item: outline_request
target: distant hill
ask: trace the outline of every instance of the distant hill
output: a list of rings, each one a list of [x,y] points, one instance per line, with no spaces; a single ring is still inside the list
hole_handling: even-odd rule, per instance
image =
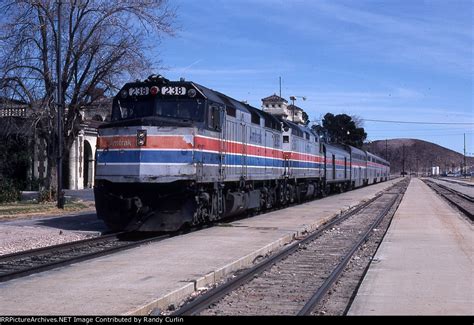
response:
[[[463,155],[459,153],[436,144],[422,140],[412,139],[392,139],[388,140],[378,140],[364,145],[365,149],[387,160],[391,163],[391,173],[401,173],[403,166],[403,157],[405,157],[405,171],[409,173],[417,171],[421,173],[425,173],[429,171],[432,166],[439,166],[441,173],[450,171],[455,172],[459,171],[463,161]],[[474,157],[467,157],[466,162],[472,171],[474,163]]]

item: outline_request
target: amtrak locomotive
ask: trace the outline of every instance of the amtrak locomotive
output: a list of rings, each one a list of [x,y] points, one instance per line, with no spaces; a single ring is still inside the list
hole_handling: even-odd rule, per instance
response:
[[[313,130],[279,116],[275,116],[193,82],[173,81],[154,75],[142,82],[127,83],[113,99],[112,121],[99,127],[96,162],[95,195],[97,214],[112,230],[135,229],[142,231],[174,231],[185,225],[195,225],[247,212],[254,212],[305,200],[334,191],[342,191],[386,180],[389,176],[389,162],[368,152],[349,146],[324,143]]]

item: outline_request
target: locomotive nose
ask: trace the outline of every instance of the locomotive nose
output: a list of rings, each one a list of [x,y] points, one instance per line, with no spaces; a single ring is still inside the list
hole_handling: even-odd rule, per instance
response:
[[[138,126],[123,128],[112,128],[101,130],[98,139],[96,179],[100,179],[115,182],[167,182],[175,180],[192,178],[195,174],[194,161],[194,138],[192,129],[180,128],[178,133],[176,128]]]

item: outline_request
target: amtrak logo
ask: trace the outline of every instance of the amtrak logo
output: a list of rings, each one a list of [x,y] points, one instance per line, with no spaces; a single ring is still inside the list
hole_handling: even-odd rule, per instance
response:
[[[113,140],[111,143],[111,147],[132,147],[132,142],[130,140],[126,139],[121,139],[117,140]]]

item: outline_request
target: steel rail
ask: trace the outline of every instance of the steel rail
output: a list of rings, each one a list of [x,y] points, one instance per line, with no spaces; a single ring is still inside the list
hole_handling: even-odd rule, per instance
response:
[[[441,188],[451,193],[463,198],[464,199],[470,202],[474,202],[474,198],[466,194],[454,189],[442,184],[437,183],[433,183],[435,184]]]
[[[314,240],[323,234],[327,230],[364,209],[376,200],[386,193],[383,192],[377,195],[373,198],[357,206],[353,209],[337,216],[328,222],[311,234],[302,240],[294,243],[290,245],[286,248],[258,264],[225,283],[211,290],[199,297],[183,306],[179,309],[172,313],[172,315],[195,315],[199,313],[215,302],[217,301],[240,286],[248,282],[257,275],[268,269],[276,263],[282,260],[294,252],[302,246]],[[389,190],[397,186],[400,182],[393,185]]]
[[[466,201],[470,203],[474,202],[473,198],[465,194],[445,186],[428,180],[424,180],[425,184],[426,184],[439,195],[448,201],[452,204],[463,213],[471,220],[474,220],[474,211],[467,208],[452,198],[449,194],[451,194]],[[446,195],[442,190],[448,191],[450,193]]]
[[[334,269],[329,276],[305,305],[297,314],[299,316],[309,315],[317,304],[318,304],[330,288],[334,282],[338,279],[347,264],[351,259],[360,246],[365,242],[372,233],[373,229],[376,228],[394,205],[398,199],[401,194],[398,194],[392,199],[384,209],[377,215],[376,219],[363,235],[352,247],[350,251],[346,253],[343,259]]]
[[[26,258],[27,257],[37,255],[43,252],[47,253],[49,249],[53,248],[57,249],[66,248],[70,247],[72,243],[76,244],[87,243],[99,242],[105,239],[110,238],[114,238],[119,235],[127,233],[121,232],[119,233],[114,233],[96,237],[83,239],[76,241],[63,243],[55,245],[36,248],[2,255],[0,255],[0,262],[16,259],[20,257]]]
[[[168,234],[135,241],[122,241],[122,238],[130,233],[123,233],[114,234],[51,246],[0,256],[0,283],[32,274],[49,270],[113,253],[133,248],[149,242],[158,241],[171,237]],[[101,243],[104,245],[116,243],[116,246],[108,247],[100,247]],[[78,250],[86,250],[89,248],[96,251],[90,252],[81,252]],[[13,264],[16,261],[17,263],[24,262],[18,265]],[[13,262],[11,266],[7,264],[9,262]],[[44,260],[40,261],[43,256]],[[31,259],[25,262],[29,258]]]
[[[474,183],[469,183],[461,181],[457,181],[449,179],[444,178],[440,178],[438,179],[444,182],[445,182],[462,186],[467,187],[474,187]]]

